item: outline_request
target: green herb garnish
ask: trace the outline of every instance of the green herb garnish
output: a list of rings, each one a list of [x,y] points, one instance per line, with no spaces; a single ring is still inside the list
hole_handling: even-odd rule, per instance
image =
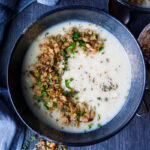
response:
[[[59,83],[59,80],[56,76],[54,79],[56,82],[57,83]]]
[[[68,69],[65,67],[64,66],[63,71],[66,71]]]
[[[57,108],[57,104],[53,104],[52,108],[53,106],[53,108]]]
[[[44,106],[47,110],[49,110],[49,107],[47,103],[45,101]]]
[[[108,101],[108,98],[106,96],[105,101]]]
[[[36,75],[40,73],[39,72],[38,70],[35,70],[35,73]]]
[[[45,89],[43,85],[41,88],[41,91],[44,91]]]
[[[70,80],[65,80],[65,86],[69,89],[71,89],[70,85],[68,84],[70,84],[69,81]]]
[[[67,55],[67,51],[66,50],[62,50],[62,55],[65,56]]]
[[[80,116],[78,114],[76,117],[78,121],[80,117]]]
[[[37,101],[39,102],[42,102],[43,98],[42,100],[42,97],[37,97]]]
[[[74,79],[75,78],[70,78],[71,83]]]
[[[62,75],[62,71],[58,71],[58,75],[61,76]]]
[[[92,123],[88,125],[89,129],[91,129],[93,125],[93,123]]]
[[[74,32],[73,37],[74,40],[78,40],[79,36],[79,32]]]
[[[64,38],[61,39],[63,40],[61,41],[66,42],[66,39]]]
[[[72,50],[76,47],[76,43],[74,42],[72,43],[71,44],[66,50],[68,50],[66,51]]]
[[[47,92],[46,91],[42,91],[42,95],[45,96],[47,95]]]
[[[81,112],[81,116],[82,116],[86,113],[85,112],[83,109]]]
[[[75,97],[75,100],[78,100],[79,98],[80,97]]]
[[[56,119],[56,123],[57,122],[60,120]]]
[[[45,89],[48,89],[48,84],[45,84]]]
[[[102,46],[99,48],[99,52],[101,52],[104,48],[104,46]]]
[[[98,123],[97,127],[100,128],[102,127],[102,125]]]
[[[101,97],[97,97],[97,100],[102,100],[102,98]]]
[[[81,47],[84,47],[85,46],[85,42],[81,40],[79,40],[79,43]]]
[[[41,81],[39,79],[36,84],[39,85],[41,85]]]
[[[98,120],[100,120],[101,116],[100,118],[100,114],[98,114]]]
[[[75,91],[71,91],[73,92],[68,91],[64,91],[63,94],[64,96],[69,97],[73,97],[79,92]]]
[[[65,31],[65,27],[62,27],[62,30]]]
[[[104,42],[108,40],[106,39],[105,37],[103,40]]]
[[[109,62],[109,60],[110,59],[106,58],[106,61]]]

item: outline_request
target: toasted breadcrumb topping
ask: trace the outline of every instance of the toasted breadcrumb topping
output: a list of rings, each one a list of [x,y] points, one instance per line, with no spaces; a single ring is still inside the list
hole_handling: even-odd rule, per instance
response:
[[[99,37],[101,36],[94,31],[89,29],[80,30],[74,27],[67,32],[66,30],[64,35],[59,34],[55,36],[50,35],[45,33],[44,43],[40,44],[40,53],[37,58],[37,60],[32,66],[30,71],[29,69],[29,74],[30,80],[32,84],[32,90],[34,94],[34,99],[36,99],[36,103],[43,103],[43,105],[48,112],[59,111],[60,113],[60,117],[59,121],[64,125],[70,125],[70,124],[74,126],[79,127],[81,122],[86,123],[91,122],[94,118],[96,113],[93,107],[90,106],[86,103],[81,103],[75,99],[75,97],[79,91],[77,91],[68,84],[74,79],[66,80],[65,83],[68,90],[66,90],[61,87],[62,77],[65,71],[69,70],[68,63],[68,59],[73,55],[78,52],[78,48],[84,52],[86,56],[90,54],[94,54],[100,52],[104,49],[104,40]]]

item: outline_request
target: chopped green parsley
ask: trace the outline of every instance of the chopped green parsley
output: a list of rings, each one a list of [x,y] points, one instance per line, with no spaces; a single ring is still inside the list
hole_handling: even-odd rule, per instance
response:
[[[93,125],[93,123],[92,123],[88,125],[89,129],[91,129]]]
[[[99,128],[101,128],[102,126],[99,122],[97,126]]]

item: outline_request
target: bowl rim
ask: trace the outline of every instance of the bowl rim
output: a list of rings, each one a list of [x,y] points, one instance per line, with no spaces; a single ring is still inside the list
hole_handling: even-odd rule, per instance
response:
[[[134,36],[125,25],[115,18],[109,14],[105,12],[104,11],[94,7],[92,7],[81,5],[70,5],[68,6],[58,7],[45,13],[39,17],[34,21],[27,26],[22,32],[15,42],[12,48],[8,59],[7,68],[7,84],[8,92],[10,99],[10,100],[15,111],[18,116],[18,117],[24,125],[34,133],[39,135],[44,138],[52,142],[54,142],[58,144],[69,146],[83,146],[92,145],[98,143],[99,143],[110,138],[119,132],[131,121],[135,114],[142,100],[142,98],[145,88],[146,78],[145,63],[143,55],[139,45],[137,41]],[[15,51],[15,49],[17,45],[21,39],[28,29],[29,29],[39,20],[47,16],[57,12],[60,11],[66,10],[70,10],[71,9],[83,9],[97,12],[109,17],[110,18],[114,20],[126,30],[131,36],[133,38],[139,49],[139,52],[142,59],[143,73],[144,75],[142,89],[140,97],[138,102],[136,108],[132,114],[125,122],[121,127],[117,129],[113,132],[107,136],[103,137],[103,138],[88,142],[78,143],[71,143],[56,141],[45,136],[38,132],[28,125],[25,121],[21,116],[18,111],[14,103],[13,99],[11,95],[11,92],[9,84],[9,73],[12,56]],[[79,134],[77,133],[76,133],[74,134]],[[91,132],[93,132],[92,130]]]
[[[145,13],[150,13],[150,7],[141,7],[137,5],[132,4],[123,0],[117,0],[118,2],[127,7],[134,10]]]

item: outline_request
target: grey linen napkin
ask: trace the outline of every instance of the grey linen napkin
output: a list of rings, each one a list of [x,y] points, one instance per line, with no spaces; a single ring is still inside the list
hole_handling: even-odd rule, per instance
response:
[[[0,150],[21,150],[22,144],[25,137],[25,132],[27,133],[31,131],[27,130],[26,130],[25,126],[21,123],[16,114],[11,103],[9,98],[7,89],[0,87]],[[6,24],[14,17],[26,7],[33,2],[37,0],[0,0],[0,46],[2,43]],[[54,5],[60,0],[39,0],[40,3],[46,4],[50,6]]]

